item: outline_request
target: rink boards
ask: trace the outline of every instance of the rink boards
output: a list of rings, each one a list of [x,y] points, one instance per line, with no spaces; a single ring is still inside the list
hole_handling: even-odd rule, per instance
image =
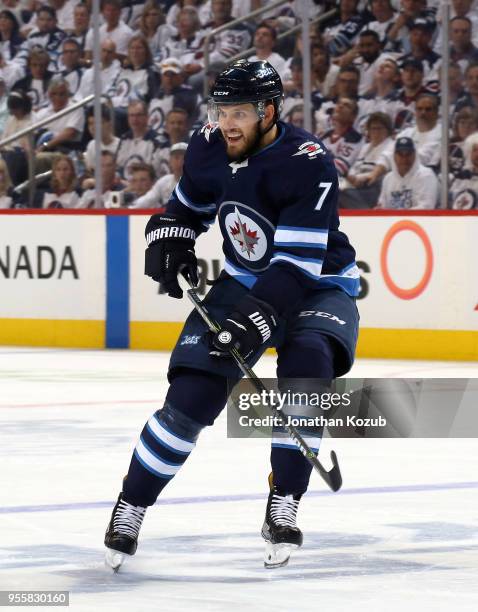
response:
[[[158,285],[143,275],[144,257],[144,226],[149,214],[145,212],[103,211],[14,211],[0,215],[0,344],[97,348],[172,349],[190,307],[187,300],[174,300],[158,293]],[[357,260],[361,273],[361,294],[358,301],[361,323],[358,354],[363,357],[476,360],[478,356],[478,279],[474,269],[478,216],[472,212],[399,213],[354,211],[342,216],[342,228],[348,235],[357,252]],[[215,278],[222,267],[221,236],[214,225],[198,242],[197,253],[200,261],[202,289],[206,278]]]

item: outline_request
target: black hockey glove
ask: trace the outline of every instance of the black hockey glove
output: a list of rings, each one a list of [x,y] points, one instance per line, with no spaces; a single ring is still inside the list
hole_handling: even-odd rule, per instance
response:
[[[273,308],[268,304],[250,295],[246,295],[239,303],[236,308],[221,325],[220,330],[212,336],[212,346],[209,355],[220,357],[229,356],[229,352],[232,348],[236,348],[244,359],[256,352],[260,347],[270,339],[277,326],[278,317]]]
[[[170,297],[182,298],[183,292],[179,285],[177,277],[180,270],[190,279],[193,285],[198,285],[198,278],[197,261],[194,250],[196,235],[195,230],[187,224],[174,216],[169,214],[155,214],[147,223],[145,234],[148,247],[145,252],[145,275],[152,277]]]

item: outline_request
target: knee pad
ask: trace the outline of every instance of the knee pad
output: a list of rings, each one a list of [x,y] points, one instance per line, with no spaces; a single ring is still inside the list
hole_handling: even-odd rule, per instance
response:
[[[204,427],[204,426],[175,408],[170,402],[166,401],[164,407],[156,412],[155,414],[159,422],[175,435],[190,442],[196,442],[200,432]]]

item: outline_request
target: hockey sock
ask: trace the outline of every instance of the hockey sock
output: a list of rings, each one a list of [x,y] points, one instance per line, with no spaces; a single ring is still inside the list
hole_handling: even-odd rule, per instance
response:
[[[123,484],[123,492],[126,500],[135,505],[146,506],[153,505],[161,491],[180,469],[193,449],[202,426],[178,411],[171,404],[166,403],[163,409],[153,414],[143,429],[139,440],[134,451],[127,476]]]
[[[193,449],[200,432],[205,426],[211,424],[225,405],[227,392],[227,384],[226,379],[204,373],[184,372],[174,378],[168,392],[164,408],[154,413],[144,427],[133,454],[128,472],[123,484],[123,491],[125,499],[134,505],[145,506],[153,505],[162,490],[180,469]]]
[[[288,392],[311,392],[310,379],[320,379],[326,383],[334,378],[334,356],[333,345],[326,336],[319,334],[308,335],[304,337],[297,337],[281,351],[278,366],[278,374],[279,380],[285,379]],[[283,429],[274,429],[271,448],[271,463],[274,484],[284,493],[302,494],[307,490],[312,468],[295,443]],[[320,443],[322,435],[322,428],[305,429],[298,427],[299,431],[307,443],[314,452],[318,453]],[[296,407],[298,417],[303,413],[300,405]]]

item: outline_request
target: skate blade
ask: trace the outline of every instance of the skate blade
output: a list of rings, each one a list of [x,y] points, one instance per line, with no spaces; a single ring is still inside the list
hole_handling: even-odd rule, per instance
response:
[[[124,561],[127,555],[124,553],[111,549],[107,548],[105,554],[105,564],[112,569],[115,573],[118,572]]]
[[[264,558],[264,567],[267,569],[273,569],[286,566],[288,564],[292,550],[299,547],[296,545],[282,543],[278,544],[274,544],[270,542],[266,542]]]

